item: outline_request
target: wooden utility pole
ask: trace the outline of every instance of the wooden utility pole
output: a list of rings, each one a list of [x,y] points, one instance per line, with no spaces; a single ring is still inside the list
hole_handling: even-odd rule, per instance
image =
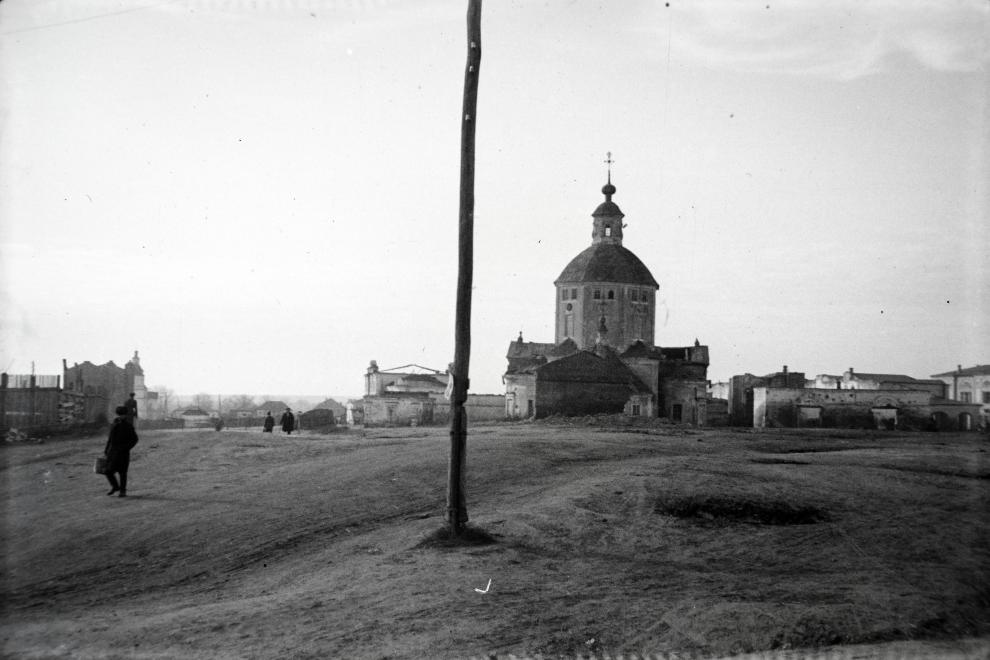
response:
[[[461,119],[461,140],[458,275],[456,301],[454,362],[451,374],[453,385],[450,405],[451,413],[451,448],[448,472],[447,507],[446,511],[450,535],[454,537],[460,536],[468,519],[466,504],[464,475],[467,422],[464,407],[469,386],[470,328],[473,269],[473,227],[476,111],[481,52],[481,0],[468,0],[467,21],[467,42],[468,46]]]

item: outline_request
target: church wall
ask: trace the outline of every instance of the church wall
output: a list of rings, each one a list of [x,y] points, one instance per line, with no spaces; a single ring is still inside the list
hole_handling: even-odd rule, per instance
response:
[[[570,313],[574,314],[575,332],[573,337],[580,348],[589,348],[596,345],[601,317],[605,315],[607,331],[606,339],[608,344],[620,350],[624,349],[639,338],[649,346],[653,345],[655,334],[655,291],[650,287],[612,282],[597,282],[584,285],[561,286],[557,291],[559,297],[561,289],[578,289],[578,300],[558,300],[557,327],[557,343],[565,338],[565,316]],[[567,302],[572,305],[572,312],[566,310]],[[632,302],[633,290],[638,301]],[[600,294],[600,298],[594,298],[596,289]],[[643,297],[648,298],[644,303],[638,300]],[[614,295],[613,299],[608,298],[609,291]]]
[[[706,422],[707,381],[704,377],[698,378],[688,378],[676,375],[670,376],[665,373],[661,376],[660,387],[661,415],[671,420],[703,426]],[[676,406],[680,406],[680,420],[677,420]]]
[[[658,394],[659,378],[659,371],[660,363],[658,360],[649,358],[622,358],[622,360],[642,381],[645,385],[649,386],[654,395]]]
[[[587,382],[573,381],[549,381],[541,377],[536,384],[537,395],[536,400],[536,417],[541,418],[553,415],[575,416],[595,414],[621,414],[632,393],[627,384],[594,383],[592,387]]]
[[[580,347],[583,340],[582,321],[585,316],[585,306],[584,285],[571,284],[557,287],[556,292],[557,298],[555,306],[556,311],[555,332],[556,341],[553,343],[558,344],[568,337],[566,330],[566,318],[570,315],[573,319],[573,331],[570,335]],[[568,299],[564,301],[562,291],[568,291]],[[570,294],[576,290],[577,295],[573,299]],[[566,308],[570,305],[571,309]]]
[[[536,400],[536,377],[532,374],[505,375],[506,388],[505,405],[506,418],[528,418],[529,402],[532,401],[532,407],[535,412]]]

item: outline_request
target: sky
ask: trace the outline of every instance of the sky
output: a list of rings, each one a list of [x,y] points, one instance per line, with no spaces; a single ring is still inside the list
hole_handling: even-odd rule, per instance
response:
[[[640,257],[659,282],[656,343],[662,346],[709,345],[712,381],[781,370],[837,374],[847,369],[924,376],[990,361],[989,180],[990,4],[974,1],[697,2],[488,1],[484,4],[477,122],[471,392],[502,393],[507,345],[521,333],[529,341],[554,341],[555,278],[591,240],[591,213],[602,200],[609,151],[616,202],[625,214],[624,245]],[[458,0],[4,0],[0,16],[0,371],[60,375],[63,361],[123,364],[138,350],[148,385],[186,394],[363,394],[363,374],[373,359],[383,370],[412,363],[443,370],[454,355],[461,106],[466,58],[466,2]]]

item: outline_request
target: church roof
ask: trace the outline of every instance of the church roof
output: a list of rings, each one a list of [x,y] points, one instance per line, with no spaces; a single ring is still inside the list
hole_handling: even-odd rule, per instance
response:
[[[548,363],[537,368],[538,377],[547,381],[559,382],[586,383],[590,385],[603,384],[627,385],[633,393],[651,393],[650,389],[632,370],[616,357],[614,351],[608,352],[602,357],[590,351],[582,350],[568,356]]]
[[[977,366],[966,368],[960,368],[955,371],[946,372],[933,375],[933,377],[969,376],[982,375],[990,375],[990,365],[975,365]]]
[[[543,357],[554,347],[553,343],[534,342],[518,341],[511,341],[506,356],[508,359],[521,358],[528,358]]]
[[[635,340],[619,357],[628,358],[643,358],[662,359],[661,348],[648,346],[641,340]]]
[[[549,357],[563,357],[574,353],[580,350],[576,343],[572,338],[568,337],[545,354]]]
[[[600,243],[588,247],[576,256],[565,268],[554,284],[565,283],[610,282],[659,287],[649,270],[635,254],[623,246],[611,243]]]
[[[592,214],[593,217],[607,216],[612,217],[617,216],[621,218],[625,216],[617,205],[609,199],[606,201],[601,203]]]

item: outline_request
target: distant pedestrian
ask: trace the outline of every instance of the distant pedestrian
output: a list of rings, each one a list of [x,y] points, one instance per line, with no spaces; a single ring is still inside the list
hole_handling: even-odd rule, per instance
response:
[[[138,414],[138,409],[137,402],[135,398],[135,393],[131,392],[128,399],[126,400],[124,405],[127,409],[127,416],[132,426],[136,429]]]
[[[286,410],[281,417],[281,425],[283,432],[290,435],[294,429],[295,425],[295,420],[290,408],[286,408]]]
[[[129,421],[128,410],[127,406],[117,406],[116,411],[117,416],[111,427],[105,450],[107,461],[106,476],[112,488],[106,495],[112,495],[117,492],[119,497],[125,497],[127,488],[127,475],[130,457],[130,451],[138,442],[138,437],[133,426]],[[119,475],[119,483],[115,475],[115,474]]]
[[[263,425],[263,432],[272,433],[275,423],[275,421],[270,411],[268,411],[264,420]]]

